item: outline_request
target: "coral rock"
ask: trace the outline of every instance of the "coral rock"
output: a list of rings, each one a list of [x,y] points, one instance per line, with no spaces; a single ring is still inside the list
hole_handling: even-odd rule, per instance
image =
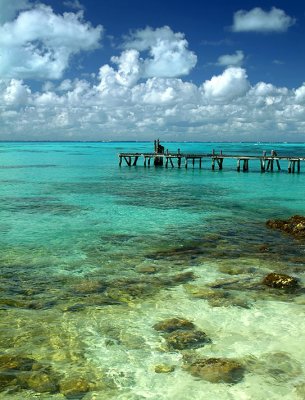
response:
[[[242,380],[244,375],[245,369],[241,364],[234,360],[226,359],[211,358],[209,359],[200,359],[192,364],[187,368],[192,375],[196,377],[201,378],[208,381],[212,383],[236,383]]]
[[[271,273],[264,278],[262,283],[267,286],[269,286],[275,288],[285,289],[296,288],[298,285],[298,280],[295,278],[285,274]]]
[[[196,278],[194,273],[190,271],[182,273],[181,273],[173,277],[173,281],[176,283],[185,283],[189,281],[194,280]]]
[[[70,378],[67,378],[61,381],[60,384],[60,392],[66,396],[67,398],[71,397],[72,398],[79,397],[86,394],[90,389],[90,386],[86,379],[85,379],[81,377],[74,377]]]
[[[170,373],[174,371],[175,370],[175,366],[163,364],[159,364],[161,365],[156,365],[155,368],[155,372],[158,373]]]
[[[137,271],[138,273],[147,274],[155,274],[157,271],[156,267],[152,266],[144,266],[137,268],[136,272]]]
[[[174,349],[182,350],[202,347],[206,344],[210,342],[210,340],[204,332],[195,330],[187,331],[183,331],[180,330],[170,333],[166,338],[169,348]]]
[[[5,355],[1,355],[0,358],[0,370],[6,369],[10,370],[29,371],[31,370],[33,365],[35,362],[35,360],[26,357],[16,356]]]
[[[305,217],[296,215],[286,220],[269,220],[265,223],[269,228],[276,229],[285,232],[294,236],[294,237],[301,238],[305,238]]]
[[[0,390],[3,390],[10,386],[14,386],[20,383],[18,380],[21,375],[25,373],[25,371],[31,371],[34,361],[35,360],[25,357],[17,356],[13,356],[5,354],[0,356]]]
[[[158,331],[168,332],[172,332],[178,330],[187,330],[194,329],[195,325],[191,322],[185,319],[179,318],[173,318],[171,319],[165,320],[158,323],[154,325],[154,329]]]
[[[57,384],[55,380],[51,375],[45,372],[41,371],[37,372],[35,372],[31,374],[29,378],[27,380],[27,384],[29,388],[37,392],[42,393],[48,392],[53,393],[57,391]]]

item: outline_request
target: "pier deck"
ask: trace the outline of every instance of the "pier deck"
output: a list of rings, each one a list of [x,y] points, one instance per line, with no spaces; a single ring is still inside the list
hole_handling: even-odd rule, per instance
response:
[[[124,160],[127,166],[136,166],[141,157],[144,161],[144,167],[151,166],[151,160],[153,160],[153,165],[163,165],[167,168],[169,165],[174,168],[174,160],[179,169],[184,162],[184,167],[188,168],[190,162],[194,168],[196,160],[198,163],[200,168],[202,168],[202,160],[211,160],[211,169],[214,170],[216,165],[220,171],[223,169],[224,160],[236,160],[237,162],[236,168],[238,172],[242,170],[245,172],[249,170],[249,162],[256,161],[260,162],[260,168],[262,172],[269,171],[273,172],[275,168],[279,171],[281,170],[280,161],[288,161],[288,173],[300,172],[301,161],[305,161],[305,157],[286,156],[246,155],[231,155],[210,153],[182,153],[178,152],[164,153],[158,153],[154,152],[150,153],[119,153],[119,165],[122,166],[122,161]]]

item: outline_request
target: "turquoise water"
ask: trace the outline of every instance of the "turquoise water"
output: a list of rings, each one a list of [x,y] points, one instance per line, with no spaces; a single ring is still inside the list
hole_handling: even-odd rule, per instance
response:
[[[137,167],[118,166],[118,152],[151,152],[152,143],[2,143],[0,147],[0,245],[0,307],[0,355],[28,358],[43,366],[46,376],[55,380],[53,390],[21,383],[22,368],[14,370],[15,380],[8,385],[0,385],[0,399],[63,399],[67,398],[100,399],[266,399],[300,399],[305,399],[305,353],[302,335],[305,328],[304,310],[305,298],[303,291],[291,293],[263,287],[260,282],[268,272],[280,272],[296,276],[304,287],[304,243],[266,228],[265,221],[271,218],[287,218],[295,214],[305,214],[305,164],[301,165],[301,174],[287,174],[287,162],[282,161],[282,171],[261,174],[258,161],[250,161],[248,173],[236,173],[236,161],[224,160],[223,171],[211,171],[210,161],[205,161],[202,168],[144,168],[140,159]],[[191,352],[193,356],[234,358],[245,365],[246,373],[238,384],[213,383],[193,377],[185,367],[185,357]],[[305,144],[197,143],[169,143],[164,146],[173,151],[210,153],[213,149],[228,154],[256,155],[274,149],[281,155],[305,155]],[[189,319],[211,338],[211,342],[200,348],[182,351],[169,349],[164,336],[152,328],[158,321],[174,317]],[[82,393],[65,397],[60,382],[66,379],[81,379],[86,387]],[[155,373],[155,365],[166,364],[176,367],[171,373]]]

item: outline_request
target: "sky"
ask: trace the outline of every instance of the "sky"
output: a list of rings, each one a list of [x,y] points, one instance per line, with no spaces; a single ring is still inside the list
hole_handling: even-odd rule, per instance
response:
[[[211,1],[187,0],[154,0],[153,2],[138,0],[0,0],[0,140],[92,141],[151,140],[158,138],[165,141],[275,141],[305,142],[305,2],[297,0],[215,0]]]

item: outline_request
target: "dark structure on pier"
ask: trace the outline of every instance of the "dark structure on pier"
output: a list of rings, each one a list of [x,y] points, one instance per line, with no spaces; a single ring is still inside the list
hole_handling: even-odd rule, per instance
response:
[[[262,156],[224,155],[221,150],[217,155],[214,150],[211,154],[196,153],[196,154],[181,153],[179,148],[176,152],[165,151],[164,146],[161,145],[159,139],[154,141],[154,153],[119,153],[119,165],[122,166],[122,160],[124,160],[128,166],[136,166],[139,158],[144,157],[144,167],[150,167],[151,163],[151,159],[153,159],[154,166],[163,166],[165,161],[165,167],[168,168],[169,164],[174,169],[174,161],[178,162],[176,167],[180,168],[183,160],[185,168],[188,168],[189,162],[191,162],[194,169],[196,161],[199,165],[200,170],[201,169],[203,160],[211,160],[211,169],[214,170],[216,165],[219,171],[223,169],[223,164],[225,159],[235,159],[237,162],[237,171],[247,172],[249,169],[249,161],[259,161],[261,172],[269,171],[273,172],[275,167],[281,172],[280,160],[284,160],[288,161],[288,173],[300,173],[300,167],[301,161],[305,161],[305,157],[282,156],[278,156],[274,150],[271,151],[271,155],[267,155],[264,151]]]
[[[159,139],[158,139],[154,141],[154,152],[157,156],[154,157],[154,165],[157,166],[163,166],[163,157],[161,156],[159,157],[158,155],[164,155],[164,146],[161,145]]]

